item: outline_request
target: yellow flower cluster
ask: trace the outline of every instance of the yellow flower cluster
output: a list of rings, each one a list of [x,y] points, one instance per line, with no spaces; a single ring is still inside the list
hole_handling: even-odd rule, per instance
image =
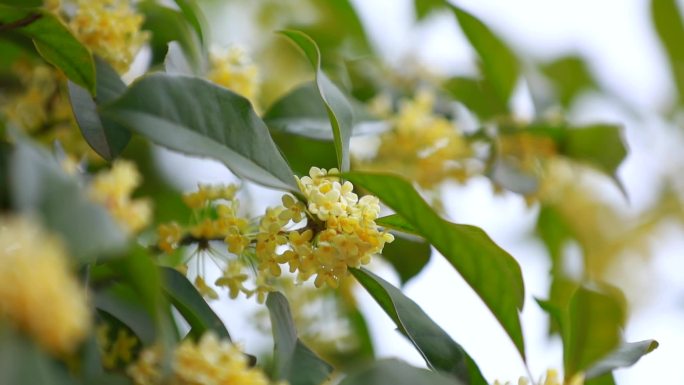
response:
[[[256,104],[259,87],[259,78],[257,65],[253,64],[243,49],[235,46],[225,49],[213,48],[210,53],[210,69],[206,77],[211,81],[217,84],[225,87],[241,95],[250,100],[252,104]]]
[[[158,385],[162,384],[185,385],[210,385],[219,384],[242,385],[268,385],[269,381],[264,373],[256,368],[250,368],[246,357],[237,346],[226,340],[219,340],[215,334],[207,333],[196,343],[186,338],[174,351],[172,356],[171,371],[168,378],[164,382],[161,364],[161,354],[157,348],[146,349],[142,351],[137,362],[130,366],[127,371],[136,385]]]
[[[558,371],[552,369],[548,369],[546,375],[536,384],[541,385],[584,385],[584,375],[580,373],[575,375],[569,380],[566,383],[559,379]],[[518,385],[529,385],[530,381],[526,378],[520,377],[518,381]],[[511,385],[511,382],[502,383],[498,381],[494,381],[494,385]]]
[[[452,122],[433,113],[434,103],[434,95],[424,91],[418,93],[414,100],[405,101],[401,106],[397,115],[391,119],[393,129],[383,133],[380,137],[380,144],[375,158],[358,166],[364,169],[399,172],[425,188],[431,188],[448,179],[463,180],[468,177],[469,172],[463,161],[467,159],[472,155],[472,151],[460,132]]]
[[[141,184],[141,177],[134,163],[126,160],[118,159],[113,164],[110,170],[97,173],[90,184],[89,189],[89,194],[92,200],[104,206],[119,224],[124,229],[130,233],[137,233],[150,223],[152,211],[151,203],[144,199],[131,199],[131,192]]]
[[[87,334],[90,327],[90,315],[86,300],[86,294],[70,269],[65,250],[59,240],[44,232],[40,226],[30,220],[19,218],[0,218],[0,317],[8,319],[20,329],[33,337],[40,345],[53,354],[63,354],[73,352]]]
[[[372,255],[381,252],[385,243],[392,242],[394,238],[390,233],[378,230],[375,220],[380,212],[379,200],[370,194],[359,199],[353,191],[353,185],[348,181],[341,183],[339,177],[331,176],[340,172],[336,169],[326,170],[312,167],[309,175],[296,180],[307,202],[308,220],[307,229],[301,232],[293,231],[288,234],[289,249],[279,257],[279,263],[289,263],[291,272],[297,271],[299,279],[303,281],[316,274],[315,285],[320,288],[324,283],[332,287],[337,287],[340,279],[346,276],[348,267],[356,267],[369,263]],[[284,207],[279,218],[298,218],[299,208],[293,210]]]
[[[70,28],[80,41],[98,55],[105,59],[119,73],[127,72],[134,58],[147,39],[147,34],[140,30],[145,18],[132,8],[129,0],[77,0],[77,10],[69,22]]]

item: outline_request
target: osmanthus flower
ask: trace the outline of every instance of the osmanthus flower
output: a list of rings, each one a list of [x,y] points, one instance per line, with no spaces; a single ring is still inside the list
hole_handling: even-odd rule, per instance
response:
[[[151,201],[144,199],[131,199],[131,193],[141,184],[141,176],[133,162],[127,160],[117,159],[113,164],[110,170],[101,171],[94,176],[88,188],[90,199],[104,206],[119,224],[124,229],[129,233],[137,233],[149,224],[152,214]]]
[[[76,10],[69,18],[68,24],[72,31],[81,42],[106,61],[119,73],[127,72],[136,55],[147,39],[148,34],[141,30],[144,19],[143,15],[137,12],[131,5],[131,0],[76,0]]]
[[[219,384],[242,385],[269,385],[269,381],[266,375],[258,368],[249,366],[247,358],[239,348],[227,340],[221,340],[214,334],[210,332],[204,334],[200,340],[195,342],[190,339],[185,340],[172,352],[170,373],[164,379],[162,369],[161,354],[159,348],[147,348],[140,353],[138,361],[128,367],[127,372],[136,385],[159,385],[163,384],[184,385],[210,385]]]
[[[29,335],[48,352],[58,355],[72,353],[85,338],[91,326],[91,318],[85,291],[71,270],[66,251],[60,240],[42,229],[40,225],[29,219],[18,217],[0,217],[0,318],[5,319]]]
[[[248,99],[255,105],[258,97],[259,85],[259,73],[258,68],[251,60],[245,51],[240,46],[232,46],[228,48],[211,47],[209,55],[210,68],[206,76],[208,80],[227,88],[236,93]]]
[[[413,100],[407,100],[402,103],[397,114],[389,117],[392,128],[380,135],[380,143],[375,156],[371,159],[356,162],[361,169],[400,172],[424,188],[432,188],[448,179],[465,180],[471,172],[467,163],[474,153],[462,133],[454,123],[447,119],[437,115],[433,112],[435,100],[434,94],[420,90]],[[372,106],[377,110],[382,107]]]
[[[526,378],[520,377],[517,383],[519,385],[584,385],[584,374],[580,373],[576,374],[571,378],[564,382],[559,376],[558,372],[553,369],[548,369],[545,376],[535,383],[531,382]],[[512,385],[511,382],[502,383],[497,380],[494,383],[494,385]]]

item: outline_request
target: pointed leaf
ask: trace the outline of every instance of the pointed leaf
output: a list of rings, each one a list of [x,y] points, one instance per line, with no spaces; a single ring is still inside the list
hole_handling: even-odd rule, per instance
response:
[[[298,339],[288,302],[282,294],[277,292],[270,292],[266,304],[269,310],[275,343],[274,350],[274,358],[275,362],[273,376],[273,380],[287,380],[290,385],[318,385],[328,379],[333,368],[314,353]]]
[[[382,251],[382,255],[393,267],[399,275],[402,285],[420,273],[430,260],[431,250],[429,243],[420,238],[400,235],[395,235],[394,242],[385,245]]]
[[[282,31],[281,33],[287,37],[293,42],[302,50],[314,69],[316,86],[317,86],[318,93],[325,106],[332,129],[339,168],[342,171],[348,171],[350,166],[349,149],[349,145],[352,132],[354,118],[352,108],[349,102],[344,95],[330,79],[325,74],[321,69],[321,57],[319,49],[315,42],[307,35],[298,31]]]
[[[101,114],[144,136],[162,146],[191,155],[218,159],[239,176],[273,188],[298,191],[292,171],[271,138],[265,124],[256,114],[247,99],[228,90],[201,79],[183,76],[157,73],[147,76],[136,82],[118,99],[111,104],[101,107]]]
[[[476,364],[462,348],[413,301],[407,297],[398,289],[366,269],[350,269],[351,273],[376,301],[394,322],[401,333],[408,338],[423,357],[430,368],[453,375],[465,383],[476,385],[486,385],[487,383]]]
[[[524,287],[520,267],[513,258],[490,239],[485,232],[474,226],[450,223],[444,220],[431,208],[408,182],[400,177],[388,174],[354,172],[342,174],[348,180],[372,193],[404,219],[406,227],[412,227],[445,257],[482,299],[502,325],[524,358],[524,345],[519,316],[524,300]]]
[[[168,267],[162,267],[161,270],[163,288],[172,303],[191,327],[190,333],[195,339],[199,339],[206,331],[213,331],[221,339],[226,339],[230,340],[230,336],[225,326],[221,320],[214,312],[190,281],[182,274],[176,270]]]
[[[69,94],[72,108],[79,127],[85,139],[92,149],[105,159],[110,161],[117,157],[129,142],[131,134],[128,130],[107,118],[100,118],[97,110],[97,106],[111,101],[117,98],[126,90],[126,86],[113,68],[100,58],[96,58],[97,88],[97,96],[95,100],[85,89],[70,81],[68,82]]]
[[[646,340],[632,343],[624,343],[608,355],[603,358],[586,371],[586,377],[591,378],[598,377],[617,369],[631,366],[637,362],[640,358],[656,349],[659,345],[657,341],[653,340]]]
[[[498,102],[506,104],[510,98],[517,82],[520,70],[518,60],[512,50],[480,20],[473,15],[456,6],[451,5],[450,7],[466,37],[477,53],[482,61],[482,65],[485,78],[490,82],[498,98]]]
[[[376,361],[373,365],[359,372],[347,376],[339,385],[386,385],[390,384],[395,385],[459,385],[464,383],[442,374],[411,366],[401,361],[390,359],[388,360]]]

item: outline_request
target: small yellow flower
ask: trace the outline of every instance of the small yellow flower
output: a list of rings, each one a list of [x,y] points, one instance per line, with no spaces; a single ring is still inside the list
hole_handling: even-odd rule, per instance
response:
[[[21,218],[0,218],[0,317],[8,319],[19,328],[31,336],[48,351],[55,354],[71,353],[84,339],[90,328],[90,312],[86,302],[86,294],[69,267],[65,249],[59,240],[43,231],[40,226],[32,221]]]
[[[167,253],[172,253],[178,246],[183,236],[183,230],[179,224],[175,222],[171,222],[171,223],[159,225],[157,230],[158,238],[158,247]]]
[[[218,295],[215,290],[207,285],[205,281],[202,277],[198,275],[195,279],[194,283],[200,294],[204,297],[214,300],[218,299]]]
[[[220,49],[214,46],[210,51],[210,69],[207,75],[207,79],[217,84],[225,87],[245,97],[255,104],[258,96],[259,82],[258,68],[251,61],[245,52],[241,48],[233,46],[227,49]]]
[[[247,294],[249,291],[243,286],[244,282],[248,279],[248,275],[243,272],[244,266],[241,262],[235,260],[229,262],[227,267],[222,276],[216,280],[215,284],[218,286],[228,287],[230,298],[234,299],[242,292]]]

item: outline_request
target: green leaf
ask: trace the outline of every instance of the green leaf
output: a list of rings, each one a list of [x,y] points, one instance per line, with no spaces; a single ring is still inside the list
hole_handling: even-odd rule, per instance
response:
[[[450,8],[455,15],[458,22],[466,37],[477,53],[482,61],[482,65],[485,78],[490,82],[498,98],[498,103],[506,104],[510,98],[517,82],[520,70],[518,60],[512,50],[481,21],[471,14],[458,7],[450,5]]]
[[[586,372],[586,377],[591,378],[598,377],[617,369],[631,366],[637,362],[640,358],[656,349],[659,345],[657,341],[653,340],[646,340],[632,343],[624,343],[616,349],[590,367]]]
[[[608,373],[603,375],[599,377],[592,378],[585,380],[584,385],[616,385],[615,381],[612,374]]]
[[[101,114],[162,146],[191,155],[213,158],[222,162],[232,170],[236,175],[273,188],[298,191],[292,171],[271,138],[265,124],[256,114],[247,99],[228,90],[201,79],[157,73],[145,77],[136,82],[118,99],[112,103],[101,107]]]
[[[189,280],[182,274],[173,268],[163,267],[161,268],[163,288],[170,299],[172,303],[191,327],[190,333],[195,339],[199,339],[206,331],[211,330],[220,338],[230,340],[230,336],[225,326],[221,320],[210,307]]]
[[[146,345],[152,344],[155,342],[157,334],[153,317],[145,308],[138,297],[135,291],[130,285],[122,284],[116,284],[104,289],[96,292],[94,296],[94,305],[98,310],[107,314],[125,325]]]
[[[10,160],[10,192],[13,206],[21,211],[39,213],[48,228],[58,233],[66,243],[72,256],[84,263],[91,262],[96,259],[117,254],[126,247],[126,237],[120,227],[111,217],[103,206],[91,202],[76,179],[66,174],[53,158],[41,148],[30,143],[26,138],[16,135],[15,148]]]
[[[489,308],[511,338],[523,358],[525,357],[523,337],[520,324],[519,313],[523,306],[524,298],[524,287],[520,267],[513,258],[490,239],[485,232],[474,226],[450,223],[444,220],[432,209],[406,180],[390,174],[362,173],[353,172],[342,175],[351,182],[366,189],[377,197],[404,219],[408,228],[412,227],[441,253],[452,265],[475,291]]]
[[[308,175],[311,167],[316,167],[329,169],[338,167],[335,152],[334,143],[331,141],[325,141],[313,139],[303,136],[277,131],[271,131],[271,136],[288,162],[295,174],[302,176]],[[306,152],[301,150],[306,148]]]
[[[418,238],[411,238],[401,235],[395,234],[395,238],[393,242],[385,245],[382,251],[382,255],[393,267],[398,274],[403,285],[422,271],[429,261],[431,254],[431,249],[429,243],[422,239]]]
[[[551,81],[557,97],[563,107],[569,107],[573,100],[584,91],[598,88],[596,81],[587,66],[585,61],[580,56],[563,56],[541,66],[541,69],[545,76]]]
[[[192,0],[174,0],[174,1],[181,11],[190,25],[191,25],[198,37],[201,43],[205,43],[204,29],[204,25],[207,23],[202,12],[196,1]]]
[[[315,80],[319,95],[325,106],[332,129],[339,169],[342,171],[348,171],[350,166],[349,149],[349,144],[352,132],[354,115],[352,108],[349,102],[344,95],[326,75],[321,69],[321,58],[319,49],[315,42],[307,35],[298,31],[281,31],[282,34],[287,37],[299,47],[304,53],[313,67],[315,72]]]
[[[90,51],[75,38],[68,28],[54,15],[50,12],[45,10],[22,10],[0,6],[0,23],[4,24],[15,22],[22,19],[34,19],[33,21],[14,30],[32,39],[37,51],[49,63],[62,70],[69,79],[88,90],[92,94],[96,93],[96,78],[94,61]]]
[[[399,231],[406,233],[420,236],[421,234],[419,230],[418,230],[404,219],[403,217],[397,214],[391,214],[377,219],[376,224],[383,227]]]
[[[429,16],[433,11],[443,9],[446,4],[445,0],[414,0],[414,10],[417,20],[422,20]]]
[[[474,362],[458,343],[452,340],[448,334],[425,314],[421,308],[398,289],[366,269],[350,269],[351,273],[376,301],[394,322],[401,333],[408,338],[423,357],[430,368],[453,375],[466,384],[484,385],[488,384]]]
[[[8,325],[0,324],[0,384],[7,384],[71,385],[77,382],[71,378],[66,369],[35,344],[13,330]]]
[[[626,315],[624,299],[616,288],[604,287],[594,287],[580,286],[571,299],[569,311],[568,337],[565,348],[564,357],[565,373],[569,377],[580,371],[586,370],[616,348],[621,343],[621,330],[624,325]]]
[[[318,385],[328,379],[333,368],[308,348],[298,339],[289,306],[285,297],[280,292],[270,292],[266,302],[270,315],[275,345],[274,350],[274,358],[275,362],[273,376],[273,380],[287,380],[290,385]]]
[[[496,93],[496,91],[486,79],[476,79],[465,77],[453,77],[446,81],[442,86],[454,99],[460,102],[480,118],[484,120],[507,115],[509,111],[508,106],[505,100],[501,100]]]
[[[139,3],[137,6],[138,10],[145,15],[145,20],[141,28],[151,32],[150,45],[152,52],[152,65],[158,65],[163,63],[166,57],[169,43],[173,41],[177,41],[183,49],[189,61],[195,69],[202,67],[202,54],[200,50],[201,45],[198,40],[198,35],[194,34],[192,22],[184,15],[182,8],[180,11],[159,4],[153,1],[148,0]]]
[[[92,149],[106,160],[110,161],[117,157],[129,142],[131,134],[128,130],[107,118],[100,118],[97,111],[98,105],[109,102],[117,98],[126,90],[126,86],[113,68],[100,58],[96,58],[97,90],[97,97],[93,98],[85,89],[70,81],[68,86],[71,105],[78,125],[86,141]]]
[[[682,14],[676,0],[651,0],[651,14],[655,29],[665,50],[669,60],[670,67],[681,102],[684,97],[684,48],[681,43],[684,41],[684,23],[682,20]]]
[[[29,8],[39,7],[43,5],[43,0],[0,0],[0,4],[14,7]]]
[[[359,372],[347,376],[339,385],[413,385],[419,384],[424,385],[459,385],[464,383],[459,381],[455,381],[453,377],[446,376],[439,373],[429,371],[411,366],[401,361],[390,359],[377,361],[371,366]]]

